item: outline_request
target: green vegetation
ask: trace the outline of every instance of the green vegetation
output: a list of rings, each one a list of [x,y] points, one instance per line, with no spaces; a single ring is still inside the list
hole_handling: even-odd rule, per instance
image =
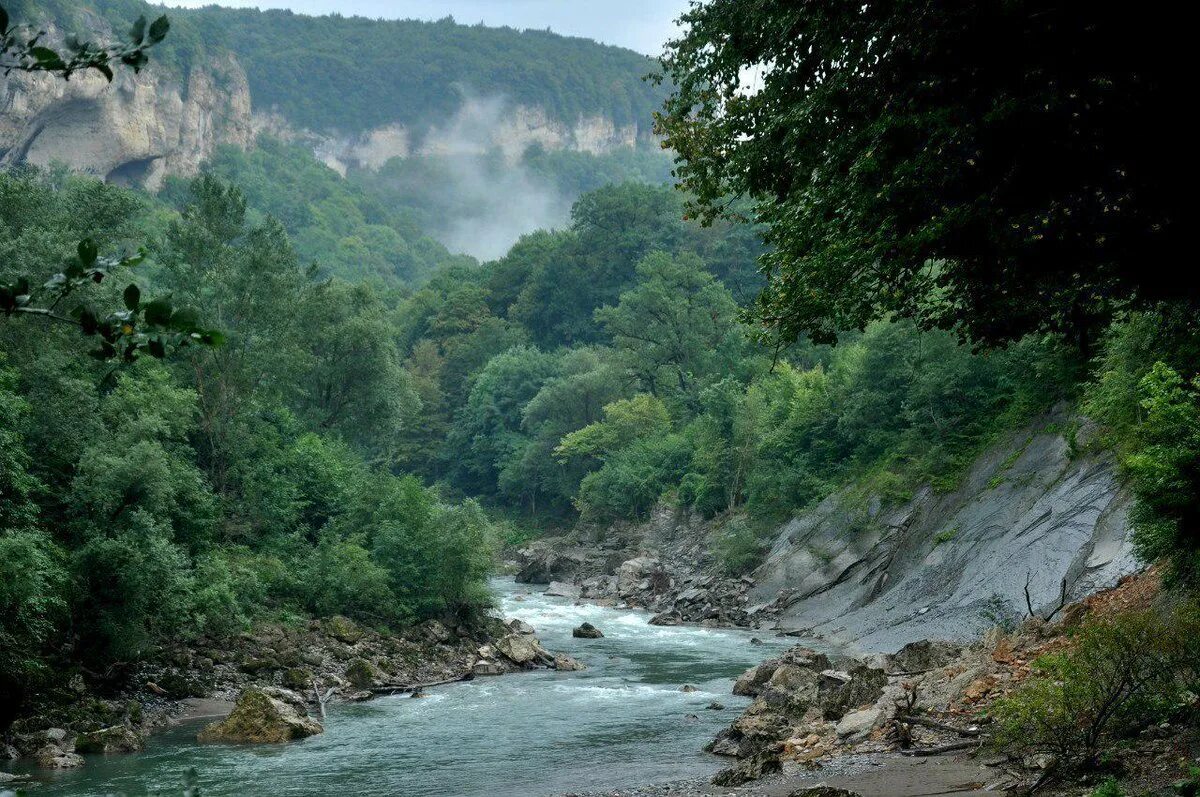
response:
[[[344,614],[373,625],[394,625],[447,614],[468,616],[488,601],[483,582],[491,562],[491,526],[475,503],[450,504],[413,479],[397,476],[386,466],[398,457],[421,402],[395,347],[391,307],[370,286],[318,280],[297,258],[279,222],[252,219],[241,191],[209,175],[192,181],[181,213],[89,179],[27,172],[0,175],[0,281],[16,272],[47,276],[59,261],[78,256],[75,243],[86,229],[105,253],[127,238],[149,241],[138,283],[199,309],[201,322],[224,331],[224,346],[186,348],[168,359],[140,358],[118,368],[88,356],[76,327],[18,315],[0,321],[0,703],[5,725],[44,678],[79,661],[94,672],[148,655],[164,640],[236,633],[257,617],[285,614]],[[106,280],[93,288],[98,301],[120,302],[122,290]]]
[[[1182,215],[1168,197],[1187,189],[1174,155],[1186,144],[1169,129],[1182,91],[1184,41],[1165,8],[1130,15],[1123,9],[1095,4],[1082,11],[1024,0],[996,5],[909,0],[883,5],[819,2],[713,0],[692,6],[682,17],[683,33],[666,47],[664,73],[676,87],[658,118],[659,129],[679,155],[678,174],[702,219],[728,212],[730,195],[749,199],[773,249],[762,261],[771,281],[757,303],[757,314],[774,335],[829,340],[881,318],[900,316],[987,342],[1013,341],[1031,332],[1066,332],[1088,350],[1090,339],[1124,310],[1197,297],[1194,286],[1181,284],[1172,265],[1184,255]]]
[[[1128,612],[1114,617],[1091,620],[1079,628],[1068,650],[1043,656],[1035,664],[1035,675],[1013,694],[995,706],[997,726],[995,742],[1003,748],[1054,753],[1063,767],[1099,765],[1103,756],[1123,740],[1130,739],[1149,724],[1184,712],[1200,673],[1200,650],[1197,646],[1200,613],[1195,606],[1185,606],[1169,612]]]

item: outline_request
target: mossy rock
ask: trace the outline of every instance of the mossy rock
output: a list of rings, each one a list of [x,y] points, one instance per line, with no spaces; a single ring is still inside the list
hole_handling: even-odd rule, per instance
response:
[[[313,672],[307,668],[301,667],[294,667],[284,671],[282,678],[282,683],[286,688],[298,691],[304,691],[312,688],[313,680]]]
[[[144,747],[144,738],[130,727],[123,725],[118,725],[78,735],[76,739],[76,752],[93,754],[106,753],[125,753],[141,751]]]
[[[334,638],[346,644],[354,644],[364,637],[364,631],[353,621],[346,617],[338,615],[326,619],[323,624],[324,631]]]
[[[198,742],[253,743],[280,743],[300,739],[323,732],[321,724],[309,716],[298,696],[282,690],[262,688],[251,688],[244,691],[239,697],[232,713],[225,719],[207,726],[197,736]]]
[[[345,672],[345,677],[356,689],[368,689],[380,682],[380,674],[378,669],[364,659],[356,658],[350,662]]]

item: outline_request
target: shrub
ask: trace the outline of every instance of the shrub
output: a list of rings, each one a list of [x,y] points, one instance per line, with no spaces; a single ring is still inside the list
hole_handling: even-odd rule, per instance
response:
[[[738,518],[730,521],[720,533],[716,543],[717,557],[724,570],[731,575],[740,575],[754,569],[762,560],[766,551],[764,542],[752,526],[744,519]]]
[[[1195,670],[1197,644],[1185,635],[1195,635],[1197,611],[1191,607],[1163,615],[1153,612],[1132,612],[1081,626],[1069,650],[1044,656],[1035,663],[1035,675],[1013,694],[994,707],[998,726],[994,742],[1015,751],[1054,753],[1065,765],[1094,765],[1113,744],[1175,710],[1183,697],[1187,674]]]

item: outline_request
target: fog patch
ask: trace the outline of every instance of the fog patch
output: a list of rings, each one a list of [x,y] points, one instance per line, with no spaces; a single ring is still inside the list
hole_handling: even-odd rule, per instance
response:
[[[464,97],[463,105],[448,125],[428,132],[422,149],[431,154],[423,157],[440,161],[437,172],[444,182],[430,186],[432,205],[443,216],[430,218],[431,232],[452,251],[466,253],[483,261],[502,257],[521,236],[539,229],[560,228],[568,224],[573,197],[566,195],[554,185],[530,172],[521,159],[527,141],[519,140],[507,114],[511,109],[502,98],[484,98]]]

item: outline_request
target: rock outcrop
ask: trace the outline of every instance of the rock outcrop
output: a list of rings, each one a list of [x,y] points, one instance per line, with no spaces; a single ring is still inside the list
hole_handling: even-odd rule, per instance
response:
[[[1059,430],[1079,423],[1077,419],[1051,414],[1013,433],[978,458],[955,491],[943,494],[923,487],[908,502],[888,507],[876,498],[865,505],[839,493],[783,526],[765,562],[754,574],[757,583],[750,596],[767,612],[777,614],[781,627],[809,630],[833,640],[852,642],[867,650],[888,650],[922,638],[971,639],[998,622],[1018,620],[1026,615],[1024,588],[1028,585],[1035,611],[1058,604],[1064,579],[1071,599],[1114,585],[1120,577],[1137,569],[1129,542],[1128,495],[1120,485],[1113,462],[1105,455],[1076,454],[1091,432],[1085,422],[1071,443]]]
[[[14,73],[0,79],[0,167],[26,163],[42,167],[56,163],[115,182],[141,185],[156,189],[167,174],[192,175],[221,143],[244,147],[252,144],[251,99],[245,73],[234,58],[217,56],[182,76],[165,67],[145,70],[136,75],[122,69],[111,84],[95,72],[76,75],[69,82],[50,75]]]
[[[318,721],[309,716],[303,700],[296,694],[288,690],[266,687],[249,688],[239,697],[233,711],[226,719],[210,724],[196,736],[199,742],[219,742],[240,744],[280,743],[304,738],[323,732],[323,727]]]

